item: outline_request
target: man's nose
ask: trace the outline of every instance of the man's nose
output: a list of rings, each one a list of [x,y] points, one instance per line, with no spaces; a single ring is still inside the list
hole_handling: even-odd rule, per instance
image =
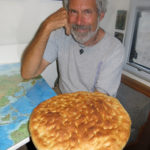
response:
[[[83,18],[81,14],[78,14],[77,18],[76,19],[76,24],[81,25],[83,20]]]

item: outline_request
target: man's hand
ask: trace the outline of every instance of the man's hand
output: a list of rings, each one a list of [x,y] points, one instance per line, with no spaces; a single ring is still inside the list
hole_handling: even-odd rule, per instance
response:
[[[62,27],[65,27],[66,33],[68,36],[70,33],[70,25],[68,23],[68,13],[66,9],[65,8],[61,8],[47,18],[43,23],[43,25],[45,25],[48,30],[51,31],[55,30]]]

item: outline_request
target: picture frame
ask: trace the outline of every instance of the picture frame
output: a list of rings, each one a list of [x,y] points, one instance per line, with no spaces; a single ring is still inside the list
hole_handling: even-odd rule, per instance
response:
[[[116,20],[115,29],[124,30],[125,28],[126,21],[127,11],[125,10],[118,10],[117,13]]]

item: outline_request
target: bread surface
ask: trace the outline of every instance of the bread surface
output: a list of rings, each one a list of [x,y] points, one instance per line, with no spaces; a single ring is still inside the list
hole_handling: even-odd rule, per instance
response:
[[[98,92],[90,93],[92,92],[75,92],[77,93],[64,94],[56,96],[43,102],[36,107],[32,113],[30,119],[29,124],[29,128],[32,140],[34,144],[38,150],[121,150],[126,144],[130,135],[131,119],[126,111],[116,98],[114,98]]]

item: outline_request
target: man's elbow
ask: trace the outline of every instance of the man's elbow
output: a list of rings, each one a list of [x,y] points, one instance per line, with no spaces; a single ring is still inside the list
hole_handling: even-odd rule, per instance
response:
[[[34,78],[26,71],[24,71],[21,67],[21,77],[26,80],[28,80],[32,78]]]
[[[32,77],[29,76],[21,72],[21,77],[26,80],[28,80],[32,78]]]

